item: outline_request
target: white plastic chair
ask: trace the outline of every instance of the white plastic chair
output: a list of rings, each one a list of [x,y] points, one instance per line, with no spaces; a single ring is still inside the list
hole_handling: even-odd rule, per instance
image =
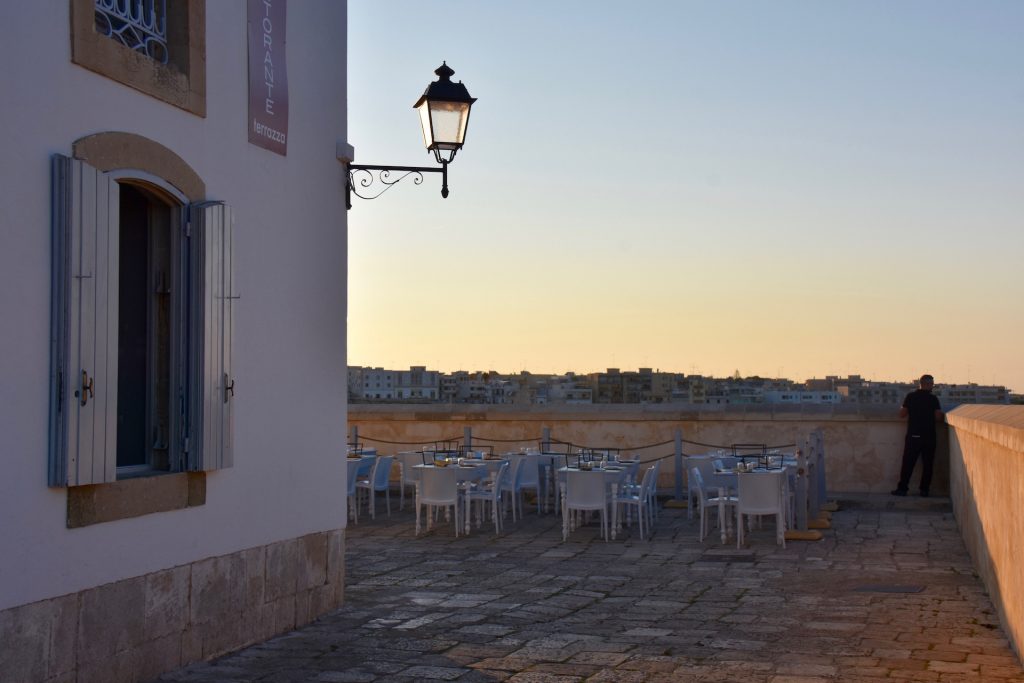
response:
[[[376,457],[362,457],[354,468],[350,469],[352,473],[348,481],[349,493],[353,496],[354,512],[354,519],[357,524],[358,521],[359,491],[361,490],[360,483],[366,485],[370,478],[374,467],[376,463]]]
[[[414,466],[424,464],[424,454],[420,451],[405,451],[397,454],[396,458],[400,466],[399,488],[400,494],[400,510],[404,509],[405,492],[407,487],[411,487],[415,497],[415,485],[419,478],[419,470],[413,468]]]
[[[701,543],[708,534],[708,510],[712,508],[717,511],[724,507],[727,514],[731,516],[737,505],[738,501],[736,497],[727,494],[723,495],[715,488],[710,488],[705,485],[703,475],[698,467],[692,467],[691,472],[691,477],[698,497],[700,514],[700,526],[699,539]],[[718,523],[721,528],[728,518],[724,519],[719,515]]]
[[[566,472],[566,477],[562,499],[563,527],[563,542],[567,540],[570,531],[576,528],[575,519],[580,512],[599,511],[600,515],[603,540],[608,541],[608,501],[603,473],[572,470]]]
[[[701,472],[704,482],[714,481],[714,466],[713,459],[709,456],[701,456],[690,456],[686,458],[686,462],[687,472],[692,473],[692,469],[697,468]],[[687,479],[688,499],[688,508],[687,515],[688,519],[692,519],[694,515],[694,511],[700,508],[700,503],[701,489],[703,485],[699,487],[692,475],[688,475]]]
[[[648,500],[647,504],[652,520],[657,518],[660,514],[660,510],[658,506],[657,497],[657,491],[658,479],[660,474],[661,460],[659,459],[654,461],[652,466],[653,472],[651,481],[647,491],[647,496]]]
[[[517,511],[520,518],[522,515],[521,492],[521,485],[523,474],[523,470],[527,463],[527,456],[521,455],[512,455],[510,459],[511,472],[500,489],[500,495],[504,498],[505,494],[508,494],[511,500],[513,522],[517,521]]]
[[[482,523],[486,504],[491,502],[491,512],[494,522],[496,535],[501,532],[501,494],[502,488],[508,478],[511,465],[507,461],[501,463],[492,481],[467,489],[465,495],[466,504],[465,509],[466,522],[465,526],[467,535],[470,533],[472,506],[473,501],[478,502],[478,527]]]
[[[618,528],[620,513],[620,509],[626,506],[632,506],[636,507],[641,540],[645,540],[645,526],[648,537],[653,526],[653,513],[650,508],[650,496],[649,491],[653,484],[656,473],[656,466],[652,466],[646,470],[639,487],[630,487],[617,494],[613,499],[613,527]]]
[[[347,504],[354,523],[358,524],[358,516],[357,489],[356,485],[358,480],[357,476],[359,466],[361,461],[353,466],[349,466],[347,472]]]
[[[521,458],[523,462],[520,479],[518,487],[520,496],[524,490],[532,490],[535,494],[537,506],[537,513],[540,514],[542,510],[540,471],[538,459],[535,457],[522,456],[516,456]],[[520,517],[522,517],[522,506],[520,503]]]
[[[368,506],[371,518],[375,520],[375,493],[380,492],[385,492],[387,504],[387,516],[390,517],[390,472],[394,456],[378,456],[368,479],[357,481],[357,489],[368,491]]]
[[[786,475],[784,469],[775,471],[753,472],[738,475],[737,532],[737,548],[742,547],[744,536],[744,516],[776,515],[776,539],[778,544],[785,548],[786,503],[785,498],[785,479]]]
[[[419,535],[421,527],[420,520],[420,514],[422,506],[428,506],[427,513],[427,530],[432,529],[433,515],[433,509],[437,507],[452,508],[455,527],[455,537],[459,536],[459,491],[456,468],[451,467],[441,468],[421,468],[420,473],[420,478],[416,483],[416,515],[415,534]]]
[[[631,462],[609,461],[612,466],[622,467],[623,473],[623,477],[619,485],[620,491],[626,491],[632,489],[638,489],[640,485],[637,479],[641,462],[639,458]]]

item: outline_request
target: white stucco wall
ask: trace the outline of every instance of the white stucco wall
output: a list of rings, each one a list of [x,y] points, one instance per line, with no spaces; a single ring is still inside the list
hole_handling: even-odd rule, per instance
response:
[[[0,610],[199,559],[345,525],[343,457],[346,407],[346,216],[342,165],[335,159],[335,143],[346,138],[346,3],[335,0],[304,0],[288,4],[287,46],[290,123],[287,158],[247,143],[247,79],[246,2],[206,3],[207,116],[203,119],[70,63],[68,1],[4,3],[0,15],[3,105],[0,109],[2,194],[0,198],[0,364]],[[241,297],[235,309],[235,467],[208,474],[206,505],[76,529],[66,529],[66,491],[46,486],[50,307],[50,154],[69,154],[74,140],[103,131],[131,132],[148,137],[175,151],[205,180],[209,199],[224,200],[235,210],[235,275]]]

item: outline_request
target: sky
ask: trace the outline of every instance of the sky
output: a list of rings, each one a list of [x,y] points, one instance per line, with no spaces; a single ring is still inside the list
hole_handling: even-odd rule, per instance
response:
[[[804,379],[836,374],[905,382],[930,371],[939,383],[1003,384],[1024,393],[1024,40],[1024,3],[1015,0],[771,2],[599,1],[349,0],[348,134],[359,164],[432,165],[412,106],[444,59],[477,100],[472,110],[465,146],[449,168],[450,197],[441,199],[439,175],[427,175],[419,187],[405,180],[374,201],[355,200],[349,215],[348,363],[354,365],[547,373],[647,367],[672,372]]]

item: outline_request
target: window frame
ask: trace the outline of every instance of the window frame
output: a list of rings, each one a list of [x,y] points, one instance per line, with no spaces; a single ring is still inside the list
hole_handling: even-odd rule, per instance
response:
[[[189,362],[186,341],[188,325],[186,302],[188,297],[189,279],[187,224],[190,202],[182,192],[163,179],[146,172],[128,169],[119,169],[104,173],[120,187],[129,186],[151,197],[151,201],[163,203],[167,209],[170,234],[170,282],[169,375],[168,397],[169,405],[167,443],[167,461],[160,467],[154,461],[153,454],[147,446],[146,463],[116,466],[116,480],[186,471],[182,442],[188,422],[179,405],[177,410],[173,405],[185,396],[186,376],[185,368]],[[153,368],[150,364],[155,336],[151,317],[147,316],[147,368],[146,389],[147,399],[146,424],[147,442],[151,431],[152,407],[150,403],[155,396]],[[147,282],[152,275],[150,269],[147,273]],[[125,226],[121,219],[118,228]]]
[[[169,62],[165,65],[95,31],[95,0],[70,0],[71,62],[165,102],[201,117],[206,117],[206,41],[205,0],[181,0],[168,2],[167,11]]]

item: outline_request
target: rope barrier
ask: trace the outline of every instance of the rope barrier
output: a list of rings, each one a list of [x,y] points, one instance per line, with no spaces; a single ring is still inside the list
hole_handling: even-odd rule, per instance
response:
[[[640,465],[647,464],[676,457],[674,453],[669,454],[664,456],[658,457],[648,460],[638,459]]]
[[[450,442],[460,442],[463,438],[460,436],[455,438],[439,439],[431,439],[415,441],[393,441],[376,438],[360,434],[359,436],[361,440],[372,441],[377,443],[381,443],[397,445],[421,445],[447,441]]]
[[[531,437],[516,439],[504,439],[481,437],[473,433],[472,438],[475,441],[480,440],[480,441],[500,443],[511,443],[534,442],[541,440]]]
[[[552,438],[548,441],[552,443],[571,446],[577,448],[589,450],[607,450],[630,451],[642,450],[666,445],[674,443],[674,440],[668,440],[663,442],[655,443],[639,446],[588,446],[560,440]]]
[[[734,447],[732,444],[728,445],[720,445],[697,442],[685,439],[682,439],[683,443],[709,448],[724,450],[730,450]],[[768,450],[795,447],[797,444],[784,444],[780,445],[766,445],[764,449]]]
[[[594,450],[638,451],[662,446],[674,443],[674,440],[637,446],[587,446],[557,439],[551,438],[549,443],[564,445],[579,449]],[[360,434],[360,439],[380,443],[396,445],[420,445],[445,441],[456,442],[462,442],[462,436],[451,438],[414,441],[394,441],[376,438]],[[505,443],[541,442],[542,438],[501,439],[483,437],[472,435],[472,439],[486,442]],[[711,449],[724,450],[732,450],[733,445],[710,444],[683,439],[682,443]],[[773,450],[797,447],[795,443],[765,446],[765,450]],[[687,453],[682,454],[688,457]]]

